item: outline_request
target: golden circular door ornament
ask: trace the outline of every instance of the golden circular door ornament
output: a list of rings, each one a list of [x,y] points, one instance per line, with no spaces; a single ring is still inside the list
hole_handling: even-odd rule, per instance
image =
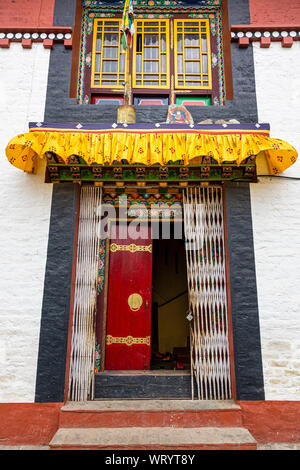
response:
[[[143,301],[143,300],[140,294],[136,293],[132,293],[128,298],[128,304],[131,310],[134,311],[138,311],[142,305]]]

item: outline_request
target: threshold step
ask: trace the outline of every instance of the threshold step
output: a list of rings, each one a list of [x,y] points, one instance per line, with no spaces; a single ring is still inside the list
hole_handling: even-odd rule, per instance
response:
[[[240,410],[240,406],[231,400],[172,400],[166,399],[156,400],[150,399],[146,400],[142,399],[134,399],[130,400],[124,399],[119,400],[100,400],[80,402],[67,402],[61,409],[61,411],[143,411],[169,411],[192,410]]]
[[[246,428],[214,427],[190,428],[156,427],[141,428],[139,427],[129,427],[125,428],[60,428],[55,435],[50,443],[51,449],[129,449],[227,449],[256,450],[257,444],[252,436]]]
[[[184,399],[189,399],[192,395],[190,374],[183,373],[181,372],[177,374],[171,373],[165,373],[168,371],[150,373],[142,371],[135,373],[138,371],[131,371],[131,373],[116,371],[113,374],[107,371],[102,374],[96,374],[95,379],[95,399],[121,399],[125,398],[130,399],[175,399],[179,398]]]

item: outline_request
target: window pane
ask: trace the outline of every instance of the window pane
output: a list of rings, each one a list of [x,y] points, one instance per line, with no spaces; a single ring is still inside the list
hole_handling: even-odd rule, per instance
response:
[[[161,73],[166,73],[166,57],[165,55],[161,55]]]
[[[203,52],[207,52],[207,44],[206,35],[202,35],[201,40],[202,53]]]
[[[185,62],[185,72],[188,73],[196,73],[200,74],[200,62]]]
[[[200,52],[199,48],[185,48],[185,59],[189,59],[198,60],[200,59]]]
[[[139,53],[136,57],[136,69],[137,73],[140,73],[142,69],[141,67],[142,61],[142,57]]]
[[[207,55],[203,55],[202,58],[202,72],[204,73],[208,73],[208,64]]]
[[[97,37],[96,45],[96,49],[97,51],[101,51],[101,50],[102,34],[98,34]]]
[[[96,54],[95,65],[95,72],[98,73],[100,72],[101,56],[101,54]]]
[[[194,81],[200,82],[201,81],[200,78],[194,75],[187,75],[185,76],[186,80],[191,81],[195,82]]]
[[[177,41],[177,50],[178,52],[182,52],[182,34],[178,34]]]
[[[113,34],[105,33],[104,36],[104,45],[118,45],[118,34]]]
[[[144,59],[158,59],[159,57],[159,52],[158,48],[150,47],[146,47],[144,51]]]
[[[184,45],[187,46],[199,46],[199,35],[197,34],[185,34],[184,39]]]
[[[118,57],[118,48],[116,47],[104,47],[103,50],[103,58],[109,59],[109,58],[113,59],[117,59]]]
[[[181,73],[183,72],[183,59],[182,55],[178,55],[178,61],[177,59],[178,68],[178,72]]]
[[[167,35],[163,34],[161,36],[161,52],[166,52],[166,36]]]
[[[158,61],[153,62],[149,61],[151,62],[144,62],[144,73],[156,73],[156,75],[159,71],[159,65]]]
[[[158,47],[159,42],[158,35],[156,34],[145,34],[144,39],[144,45],[146,46],[150,46],[157,45]]]
[[[115,72],[115,74],[118,70],[118,65],[117,61],[113,62],[111,61],[103,61],[103,67],[102,72]]]
[[[120,54],[120,69],[119,67],[120,73],[124,73],[125,71],[125,54]]]

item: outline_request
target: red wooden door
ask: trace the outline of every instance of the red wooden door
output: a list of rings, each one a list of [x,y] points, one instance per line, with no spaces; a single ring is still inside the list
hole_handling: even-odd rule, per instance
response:
[[[106,342],[105,365],[105,370],[140,370],[149,369],[151,354],[151,305],[152,283],[152,243],[150,227],[144,227],[143,237],[135,240],[129,238],[125,240],[120,238],[118,234],[110,242],[108,287],[107,304]]]

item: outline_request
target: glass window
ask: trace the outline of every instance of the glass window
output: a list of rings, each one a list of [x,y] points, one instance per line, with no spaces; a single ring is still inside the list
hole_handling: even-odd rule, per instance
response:
[[[135,25],[136,34],[134,35],[133,48],[133,88],[170,88],[170,61],[169,40],[169,20],[149,20],[143,19],[141,20],[136,20]]]
[[[120,28],[121,20],[97,19],[94,24],[93,48],[92,57],[91,87],[95,88],[112,88],[110,87],[122,88],[125,77],[125,54],[122,53]]]
[[[174,60],[175,76],[175,88],[185,88],[210,89],[212,86],[209,31],[209,20],[206,19],[196,20],[185,19],[187,20],[174,20],[175,38],[175,56]]]
[[[212,90],[212,77],[210,31],[209,19],[135,19],[135,32],[130,50],[124,51],[121,42],[121,19],[105,19],[94,19],[93,44],[90,89],[102,88],[123,90],[129,60],[126,54],[130,53],[130,62],[132,66],[130,72],[132,89],[160,89],[171,90],[189,89]],[[172,27],[174,34],[170,33]],[[173,78],[171,86],[171,74]]]

